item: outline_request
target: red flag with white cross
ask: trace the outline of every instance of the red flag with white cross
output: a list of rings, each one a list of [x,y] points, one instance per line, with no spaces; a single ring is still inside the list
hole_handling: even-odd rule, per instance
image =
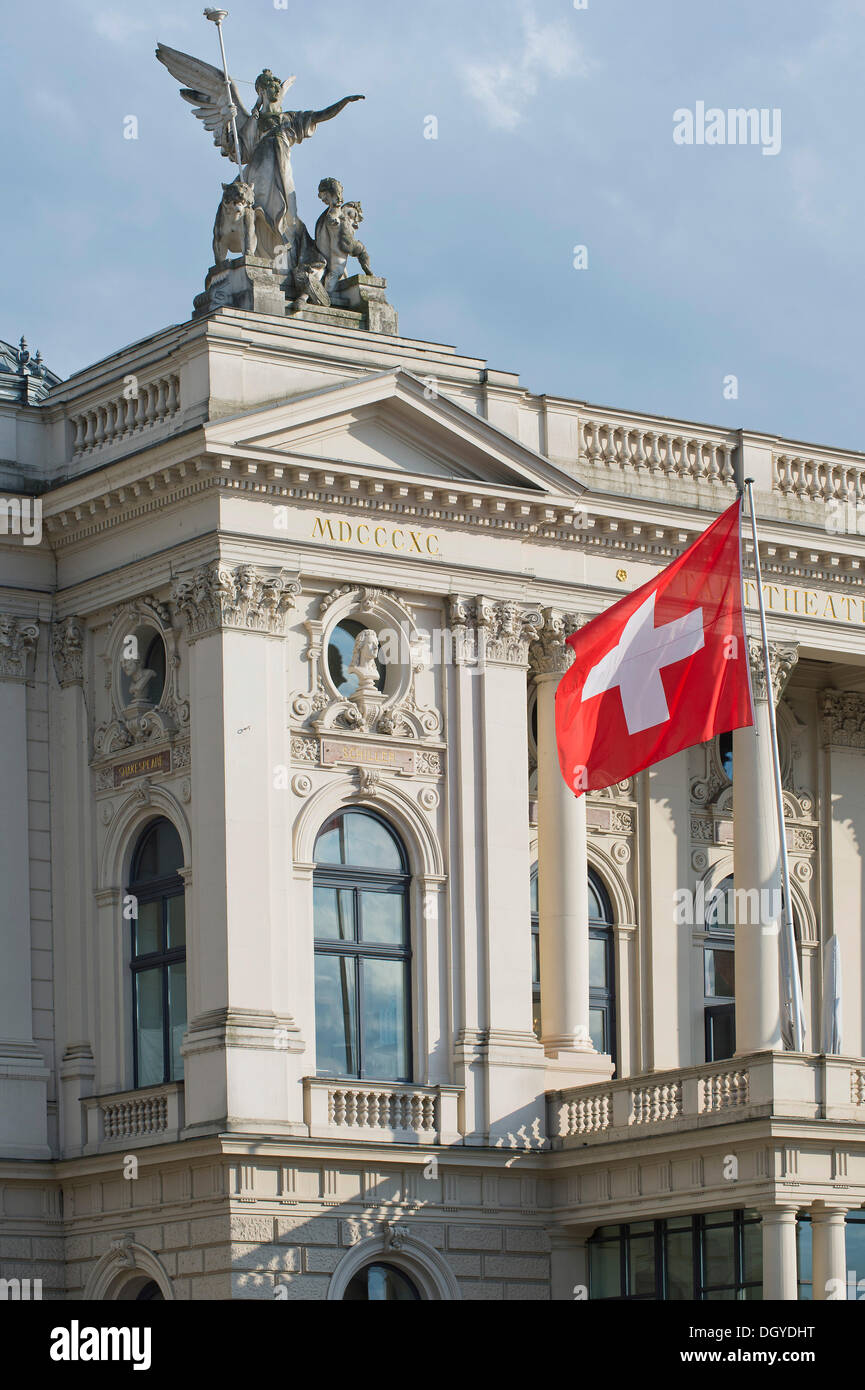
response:
[[[559,760],[564,779],[576,794],[610,786],[684,749],[754,722],[742,610],[739,499],[664,571],[568,638],[576,658],[558,685],[556,695],[556,729]]]

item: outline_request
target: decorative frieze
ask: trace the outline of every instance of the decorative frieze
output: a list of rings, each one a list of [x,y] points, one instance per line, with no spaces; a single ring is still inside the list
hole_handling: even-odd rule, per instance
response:
[[[56,676],[61,687],[65,689],[71,686],[83,684],[83,660],[84,632],[82,622],[77,617],[70,617],[54,624],[52,630],[52,653]]]
[[[823,742],[825,746],[852,749],[865,750],[865,694],[857,692],[843,692],[831,689],[821,692],[820,703]]]
[[[781,697],[798,660],[798,644],[770,642],[770,654],[771,676],[774,702],[776,706]],[[755,700],[764,702],[768,700],[764,655],[762,641],[758,638],[748,636],[747,640],[750,665],[753,695]]]
[[[301,591],[300,583],[285,571],[268,574],[248,564],[231,567],[219,561],[177,576],[172,587],[172,600],[185,619],[188,642],[221,630],[239,630],[283,636],[287,614],[296,607],[296,600]]]
[[[0,614],[0,680],[10,680],[25,681],[32,677],[39,632],[38,622],[6,614]]]
[[[452,597],[449,602],[449,620],[454,639],[454,653],[456,664],[468,664],[482,668],[488,664],[527,667],[530,644],[542,621],[539,610],[526,611],[516,600],[491,600],[483,596],[472,599]]]

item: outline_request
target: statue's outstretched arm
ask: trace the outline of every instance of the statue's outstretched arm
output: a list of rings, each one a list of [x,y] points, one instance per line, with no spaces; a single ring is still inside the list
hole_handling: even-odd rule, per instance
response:
[[[348,104],[365,99],[364,95],[353,95],[347,97],[323,110],[314,113],[314,118],[317,123],[332,119],[339,114]]]

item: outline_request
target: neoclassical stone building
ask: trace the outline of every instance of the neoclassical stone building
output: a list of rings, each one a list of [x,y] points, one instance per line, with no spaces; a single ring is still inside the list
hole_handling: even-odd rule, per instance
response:
[[[0,352],[0,726],[5,774],[0,785],[3,968],[0,972],[0,1280],[42,1280],[42,1297],[61,1299],[489,1299],[822,1297],[865,1275],[865,957],[865,457],[531,393],[516,378],[445,346],[373,332],[360,312],[310,307],[286,317],[228,307],[159,333],[61,382],[10,348]],[[692,750],[608,790],[575,801],[557,771],[552,710],[571,630],[656,573],[730,503],[743,476],[755,477],[774,664],[771,692],[755,672],[758,727]],[[740,890],[778,889],[765,715],[777,703],[808,1051],[781,1051],[777,936],[748,920]],[[831,936],[841,944],[842,1050],[825,1055]],[[41,504],[41,540],[15,526],[32,502]]]

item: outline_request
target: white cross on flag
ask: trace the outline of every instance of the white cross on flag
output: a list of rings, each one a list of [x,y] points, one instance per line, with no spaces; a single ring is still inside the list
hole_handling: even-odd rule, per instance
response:
[[[576,793],[608,787],[675,753],[727,731],[754,724],[742,617],[739,527],[741,499],[718,518],[703,535],[659,575],[568,638],[576,659],[559,684],[556,696],[556,729],[560,766],[566,782]]]

